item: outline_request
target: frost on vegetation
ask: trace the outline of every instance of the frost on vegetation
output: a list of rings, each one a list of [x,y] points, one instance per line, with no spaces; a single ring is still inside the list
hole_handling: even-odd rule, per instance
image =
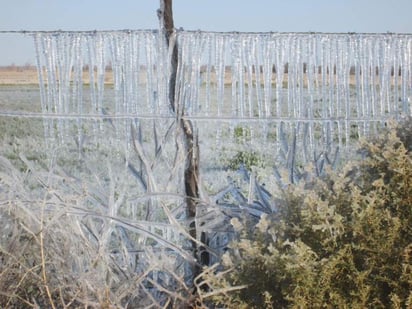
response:
[[[2,157],[0,161],[1,203],[0,213],[3,233],[0,242],[1,269],[0,284],[0,305],[5,308],[54,307],[77,308],[83,306],[96,308],[149,306],[162,307],[168,303],[177,305],[185,303],[191,294],[187,277],[194,262],[192,256],[184,247],[185,231],[176,220],[172,223],[171,207],[154,196],[137,196],[128,192],[131,179],[116,166],[116,175],[108,161],[97,169],[91,169],[89,177],[75,178],[56,164],[46,169],[21,155],[20,160],[25,164],[24,173],[20,172],[11,161]],[[179,198],[174,197],[168,200],[179,205]],[[140,206],[137,210],[125,205]]]
[[[411,232],[412,220],[412,154],[409,147],[412,142],[411,119],[407,118],[397,125],[393,123],[377,137],[361,142],[358,149],[361,159],[352,161],[340,172],[329,171],[306,186],[289,186],[283,189],[277,214],[263,214],[256,225],[251,227],[241,220],[231,220],[239,231],[239,236],[231,245],[224,257],[223,267],[220,272],[209,274],[215,301],[227,307],[252,308],[320,308],[326,306],[360,308],[409,308],[412,304],[412,260],[411,256],[412,236]],[[238,286],[247,286],[226,294],[225,289]]]

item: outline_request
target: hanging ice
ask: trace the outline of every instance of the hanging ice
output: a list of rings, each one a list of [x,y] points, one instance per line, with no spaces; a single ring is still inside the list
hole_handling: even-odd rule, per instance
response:
[[[299,147],[305,159],[313,153],[332,149],[337,146],[343,148],[357,138],[374,132],[378,124],[392,117],[411,114],[410,102],[412,79],[412,39],[410,35],[394,34],[241,33],[221,33],[178,31],[179,65],[176,90],[177,102],[184,116],[191,119],[198,128],[202,139],[213,139],[218,143],[233,144],[236,128],[241,127],[248,132],[251,147],[265,141],[265,149],[277,153],[282,147],[282,140],[296,134]],[[111,32],[68,32],[34,33],[40,81],[45,136],[50,145],[67,143],[74,139],[79,148],[85,140],[92,140],[110,129],[106,124],[116,120],[118,124],[114,130],[116,143],[127,153],[130,147],[130,123],[140,117],[152,118],[173,117],[167,100],[169,55],[155,31],[115,31]],[[113,79],[113,86],[105,84],[108,79]]]

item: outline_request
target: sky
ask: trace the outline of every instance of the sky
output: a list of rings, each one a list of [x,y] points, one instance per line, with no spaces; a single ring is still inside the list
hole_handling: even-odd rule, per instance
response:
[[[277,31],[282,32],[378,32],[412,33],[412,0],[248,0],[173,0],[173,6],[175,26],[187,30],[257,32]],[[160,0],[0,0],[0,31],[32,30],[101,30],[140,29],[158,29],[158,22],[156,11],[159,7]],[[31,37],[13,33],[0,33],[0,65],[11,65],[34,64],[34,47]]]

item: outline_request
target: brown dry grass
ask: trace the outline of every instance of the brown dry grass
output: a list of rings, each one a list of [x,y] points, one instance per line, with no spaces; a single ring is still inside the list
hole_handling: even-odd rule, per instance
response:
[[[38,85],[39,82],[37,69],[33,66],[25,66],[21,67],[17,66],[9,66],[5,67],[0,67],[0,85]],[[224,85],[232,85],[232,75],[229,69],[225,71]],[[105,84],[114,84],[112,71],[108,69],[105,75]],[[83,84],[90,84],[89,72],[85,69],[83,76]],[[352,73],[349,77],[348,81],[350,86],[356,85],[356,77]],[[326,79],[326,84],[336,83],[336,78],[335,74],[332,78],[327,74]],[[288,79],[288,74],[285,72],[283,79],[284,86],[287,87]],[[211,73],[211,82],[215,83],[217,79],[214,72]],[[143,69],[140,73],[140,80],[144,80],[146,75]],[[275,72],[272,76],[272,81],[275,85],[277,77]],[[318,81],[322,83],[322,75],[318,73]],[[304,86],[307,87],[307,78],[305,75],[304,82]],[[253,82],[256,82],[256,77],[252,76]],[[394,76],[391,77],[393,85]],[[261,75],[261,82],[263,82],[263,78]],[[379,82],[377,78],[375,82]],[[247,82],[246,77],[244,82]]]
[[[0,85],[39,85],[39,79],[38,75],[37,68],[33,66],[26,66],[22,67],[14,66],[9,66],[5,67],[0,67]],[[113,84],[113,76],[110,71],[110,74],[106,74],[105,79],[105,83],[109,84]],[[89,82],[89,75],[87,71],[84,72],[83,81],[87,85]]]
[[[7,67],[0,67],[0,85],[25,85],[38,84],[38,75],[36,67],[20,67],[11,66]]]

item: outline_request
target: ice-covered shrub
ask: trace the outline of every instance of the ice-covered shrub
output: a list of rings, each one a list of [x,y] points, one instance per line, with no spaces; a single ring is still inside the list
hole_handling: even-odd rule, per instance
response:
[[[232,219],[232,224],[239,232],[239,239],[223,257],[220,272],[208,272],[207,281],[211,287],[211,294],[215,302],[230,308],[408,308],[412,306],[412,156],[411,148],[412,140],[411,119],[399,125],[392,125],[378,137],[361,143],[359,150],[360,160],[352,161],[340,173],[328,172],[318,179],[312,179],[309,185],[303,182],[283,189],[278,213],[263,215],[257,225],[250,227],[246,221]],[[236,285],[244,288],[236,291]]]

